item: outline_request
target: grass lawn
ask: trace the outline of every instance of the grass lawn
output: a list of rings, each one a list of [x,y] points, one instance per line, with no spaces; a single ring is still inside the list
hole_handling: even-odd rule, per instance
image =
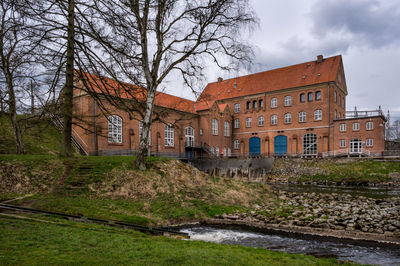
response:
[[[79,224],[74,222],[46,223],[16,219],[12,218],[0,217],[0,233],[2,237],[0,244],[0,265],[46,265],[50,264],[99,265],[221,265],[336,265],[340,264],[334,259],[320,259],[310,256],[267,251],[263,249],[193,241],[176,240],[163,237],[156,237],[129,230],[119,229],[90,224]]]

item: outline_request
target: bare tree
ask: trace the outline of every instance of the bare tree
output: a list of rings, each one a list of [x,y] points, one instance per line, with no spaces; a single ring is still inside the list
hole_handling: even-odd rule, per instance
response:
[[[197,79],[204,77],[204,71],[208,63],[212,62],[222,69],[229,70],[237,67],[238,63],[245,63],[250,61],[251,49],[240,37],[243,29],[254,24],[256,19],[250,9],[248,0],[101,0],[92,3],[85,12],[98,15],[87,21],[87,36],[98,42],[98,49],[108,56],[109,60],[91,59],[96,62],[92,72],[99,72],[118,80],[126,80],[144,89],[144,97],[140,108],[136,110],[142,117],[143,126],[136,165],[141,169],[146,169],[145,163],[148,149],[148,138],[154,112],[154,102],[157,90],[169,75],[173,73],[179,73],[185,83],[193,89],[193,82]],[[125,93],[129,93],[129,87],[121,86]]]

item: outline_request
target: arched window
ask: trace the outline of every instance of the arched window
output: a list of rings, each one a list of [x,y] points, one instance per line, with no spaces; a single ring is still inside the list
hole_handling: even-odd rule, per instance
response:
[[[235,113],[239,113],[240,111],[240,103],[236,103],[234,106],[234,111]]]
[[[300,112],[299,113],[299,122],[306,122],[306,112],[302,111]]]
[[[321,91],[317,91],[315,95],[316,102],[317,101],[318,101],[322,99]]]
[[[314,93],[310,92],[308,94],[308,102],[312,102],[313,100],[313,94]]]
[[[227,156],[230,157],[231,155],[231,149],[230,148],[226,149],[229,150],[227,152]]]
[[[291,96],[285,96],[284,99],[284,106],[290,106],[291,104]]]
[[[251,102],[249,101],[247,101],[246,106],[247,109],[251,109]]]
[[[315,110],[314,115],[314,120],[318,121],[321,120],[322,120],[322,110],[318,109],[319,110]]]
[[[240,142],[237,138],[234,142],[234,149],[240,149]]]
[[[230,136],[230,129],[229,122],[225,121],[224,124],[224,136]]]
[[[164,134],[165,146],[169,147],[173,147],[174,145],[174,127],[171,125],[165,124]]]
[[[259,108],[263,108],[263,101],[261,98],[259,101]]]
[[[257,107],[257,100],[254,100],[253,103],[253,108],[256,109]]]
[[[277,106],[277,98],[271,98],[271,108],[276,108]]]
[[[315,134],[309,133],[311,134],[305,134],[303,137],[303,154],[306,155],[317,155],[318,150],[317,147],[317,135]]]
[[[271,118],[271,125],[277,125],[277,115],[272,115]]]
[[[301,93],[300,96],[300,102],[305,102],[306,100],[306,98],[305,93]]]
[[[258,117],[258,126],[264,126],[264,118],[265,117],[262,116]]]
[[[234,128],[240,128],[240,120],[239,119],[235,119],[234,122]]]
[[[292,121],[291,113],[286,113],[284,116],[284,123],[286,124],[290,124]]]
[[[251,127],[252,125],[252,118],[248,117],[250,118],[246,118],[246,127]]]
[[[112,115],[108,117],[108,142],[113,143],[122,143],[122,118],[117,115]]]
[[[218,135],[218,120],[216,119],[212,119],[212,135]]]
[[[223,149],[223,157],[226,157],[227,155],[227,151],[225,146]]]
[[[185,128],[185,143],[186,147],[194,147],[194,129],[191,127],[189,126]]]

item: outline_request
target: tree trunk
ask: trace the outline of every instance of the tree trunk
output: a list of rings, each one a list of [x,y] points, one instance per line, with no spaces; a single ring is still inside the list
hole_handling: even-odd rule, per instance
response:
[[[9,112],[11,123],[13,127],[15,140],[16,149],[16,153],[19,154],[24,154],[25,152],[24,144],[23,144],[21,131],[17,120],[16,105],[16,101],[13,86],[11,80],[8,83],[9,91]]]
[[[146,160],[148,152],[148,140],[152,119],[153,109],[153,105],[155,97],[155,92],[152,88],[148,90],[148,98],[147,96],[145,115],[143,119],[142,131],[141,132],[139,148],[138,154],[136,160],[136,167],[137,167],[141,170],[145,170],[146,168]]]
[[[63,125],[63,140],[61,156],[68,157],[72,157],[72,144],[71,140],[72,134],[72,122],[73,100],[73,94],[74,62],[74,22],[74,16],[75,0],[68,0],[68,10],[67,47],[66,70],[66,83],[63,89],[63,101],[62,105]]]

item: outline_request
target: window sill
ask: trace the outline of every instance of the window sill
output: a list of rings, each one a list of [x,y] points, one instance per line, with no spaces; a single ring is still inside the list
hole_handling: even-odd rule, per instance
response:
[[[123,143],[108,143],[109,146],[123,146]]]
[[[175,146],[164,146],[165,149],[175,149]]]

